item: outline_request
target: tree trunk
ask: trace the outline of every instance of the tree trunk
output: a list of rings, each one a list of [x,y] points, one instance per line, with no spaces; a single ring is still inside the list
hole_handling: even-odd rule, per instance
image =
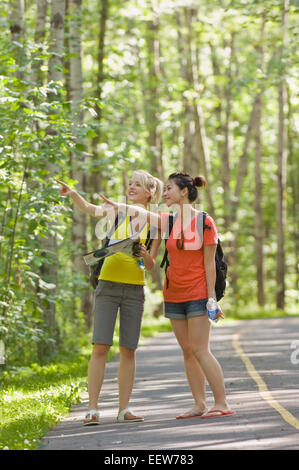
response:
[[[36,26],[34,39],[36,44],[42,44],[45,38],[47,13],[48,0],[37,0],[37,5]],[[33,63],[32,68],[33,72],[32,77],[33,82],[37,84],[42,85],[42,74],[41,70],[42,60],[38,59]],[[42,52],[42,47],[39,45],[38,52],[39,56]]]
[[[299,161],[295,153],[295,141],[297,135],[295,129],[293,103],[290,87],[287,85],[288,115],[288,134],[287,138],[288,146],[288,156],[289,166],[288,164],[289,171],[288,176],[290,184],[290,188],[292,197],[292,201],[290,213],[291,224],[290,225],[290,235],[294,245],[294,261],[293,261],[295,276],[295,291],[299,292],[299,239],[298,235],[299,219]],[[298,295],[296,302],[298,311],[299,302]]]
[[[63,76],[62,72],[63,60],[64,43],[65,9],[65,0],[52,0],[51,5],[51,24],[49,44],[50,44],[49,51],[51,55],[49,59],[48,78],[48,82],[52,81],[56,82],[62,80]]]
[[[69,34],[69,50],[70,54],[69,65],[69,92],[73,126],[73,135],[76,137],[77,143],[82,143],[80,139],[80,129],[83,125],[84,115],[82,107],[83,95],[82,61],[81,38],[82,0],[68,0]],[[86,276],[88,279],[89,271],[82,257],[82,253],[87,252],[88,250],[86,233],[87,229],[87,216],[74,205],[73,212],[73,230],[72,237],[75,249],[74,258],[74,272]],[[71,178],[78,180],[77,190],[86,194],[86,177],[85,173],[86,161],[84,150],[72,155]],[[92,297],[91,292],[82,291],[77,293],[82,296],[81,306],[81,310],[84,314],[85,321],[88,328],[91,329],[92,305]]]
[[[208,210],[211,216],[215,217],[211,183],[211,169],[209,151],[206,139],[204,117],[200,102],[200,91],[198,63],[198,53],[194,38],[193,27],[194,17],[196,20],[197,11],[186,8],[184,10],[186,35],[182,35],[179,27],[178,34],[179,43],[178,45],[181,58],[181,65],[182,75],[186,82],[187,88],[194,91],[194,96],[190,98],[184,98],[185,106],[184,149],[184,170],[196,177],[199,173],[203,173],[208,183],[206,191],[208,206]],[[177,14],[177,21],[179,26],[181,25],[179,16]]]
[[[264,86],[263,83],[257,97],[256,125],[255,130],[255,201],[254,205],[255,209],[255,220],[254,227],[256,247],[256,262],[257,284],[257,298],[259,306],[264,306],[265,302],[264,270],[264,232],[263,223],[262,200],[262,181],[261,177],[262,159],[261,130],[261,124]],[[259,54],[259,69],[263,71],[264,65],[264,40],[265,20],[265,16],[264,14],[262,20],[261,37],[260,42],[256,49]]]
[[[57,242],[54,228],[51,229],[52,224],[49,224],[49,236],[41,240],[42,252],[45,259],[41,268],[41,276],[43,280],[50,285],[51,302],[49,293],[43,305],[43,324],[48,337],[52,341],[46,341],[39,343],[39,357],[42,363],[47,358],[52,356],[56,350],[56,344],[59,336],[58,327],[56,321],[56,303],[55,301],[57,289]],[[49,60],[48,71],[48,82],[52,82],[62,81],[63,76],[62,72],[64,41],[65,0],[52,0],[51,9],[50,51],[51,55]],[[47,162],[48,178],[52,179],[59,169],[57,165]],[[47,131],[48,136],[55,135],[56,133],[49,124]],[[49,102],[53,99],[57,100],[57,95],[51,91],[48,96]]]
[[[278,140],[277,163],[277,193],[276,216],[277,249],[276,280],[277,284],[276,303],[277,308],[284,309],[285,303],[285,238],[286,216],[286,164],[287,160],[286,137],[285,112],[285,108],[287,100],[286,94],[284,54],[285,50],[288,19],[289,0],[283,0],[282,21],[282,33],[280,53],[281,68],[279,85],[278,86],[278,104],[279,108],[278,125]]]
[[[193,172],[199,173],[199,159],[195,151],[195,124],[193,104],[193,99],[189,97],[185,92],[182,96],[183,109],[182,118],[184,122],[183,131],[184,132],[183,139],[183,170],[191,175],[196,176]],[[191,54],[190,50],[191,42],[190,36],[191,32],[191,14],[188,8],[183,9],[184,15],[180,15],[179,11],[176,12],[176,17],[178,40],[178,52],[182,79],[185,81],[184,88],[188,91],[192,86],[192,77]],[[197,172],[194,168],[194,165],[198,170]]]
[[[258,304],[263,307],[265,303],[264,278],[264,266],[263,245],[264,241],[263,228],[262,199],[261,163],[261,124],[262,102],[262,94],[260,93],[258,97],[257,106],[256,122],[255,141],[255,204],[254,202],[255,211],[254,228],[256,247],[256,270],[257,274],[258,300]]]
[[[153,4],[151,6],[153,19],[147,21],[147,27],[146,40],[148,53],[147,58],[147,67],[148,73],[146,82],[145,97],[146,95],[145,106],[145,121],[148,132],[147,143],[147,147],[148,155],[151,167],[149,171],[162,180],[164,179],[164,173],[162,155],[162,137],[159,125],[160,106],[159,105],[159,83],[161,79],[160,62],[159,22],[159,19],[156,13],[156,9],[155,2],[149,2]]]
[[[153,20],[147,21],[147,28],[146,39],[148,55],[147,56],[147,77],[145,81],[145,85],[144,94],[145,98],[144,103],[144,111],[146,127],[148,132],[147,143],[147,148],[150,165],[150,172],[163,181],[164,179],[164,169],[162,155],[162,137],[159,125],[159,116],[160,112],[159,99],[159,83],[161,79],[160,60],[159,22],[159,18],[156,11],[157,7],[155,1],[151,1],[149,5],[152,11]],[[157,290],[163,290],[163,284],[159,264],[156,263],[151,273],[153,284]],[[153,314],[157,317],[163,313],[163,301],[155,307]]]
[[[102,90],[104,78],[104,65],[105,49],[106,27],[108,18],[109,0],[102,0],[101,5],[101,9],[99,29],[98,56],[97,60],[98,64],[98,68],[95,95],[98,100],[101,101],[102,95]],[[102,172],[100,166],[99,151],[98,147],[101,139],[100,127],[97,128],[97,136],[93,138],[92,145],[92,171],[88,179],[88,186],[91,190],[91,202],[94,204],[98,204],[100,199],[99,194],[101,192],[102,176]],[[100,106],[96,104],[95,107],[95,111],[97,115],[97,121],[100,126],[102,116],[102,110]],[[95,231],[96,219],[91,219],[92,236],[93,242],[97,241],[96,238]]]
[[[224,224],[225,230],[229,230],[230,220],[229,213],[230,209],[229,209],[231,201],[230,188],[230,154],[231,146],[230,142],[231,138],[230,133],[230,125],[232,101],[232,92],[231,92],[233,84],[233,74],[232,70],[235,57],[235,32],[231,32],[230,53],[230,57],[227,72],[227,79],[228,81],[224,92],[225,100],[225,116],[223,129],[224,133],[224,142],[222,154],[222,171],[221,175],[223,188],[224,216]]]
[[[16,61],[19,67],[16,73],[16,77],[20,79],[24,78],[24,72],[23,67],[25,63],[25,55],[24,48],[19,45],[24,44],[25,34],[24,4],[24,0],[9,0],[10,16],[9,20],[10,24],[10,28],[12,39],[15,43],[15,55]]]
[[[258,94],[254,97],[252,108],[250,114],[244,141],[242,153],[240,157],[237,175],[236,185],[233,199],[230,205],[230,229],[234,234],[234,238],[227,243],[227,257],[230,268],[230,287],[235,297],[237,297],[237,273],[236,269],[237,265],[238,237],[238,231],[237,226],[239,202],[241,194],[244,179],[247,173],[248,165],[248,150],[251,137],[253,132],[257,114]]]

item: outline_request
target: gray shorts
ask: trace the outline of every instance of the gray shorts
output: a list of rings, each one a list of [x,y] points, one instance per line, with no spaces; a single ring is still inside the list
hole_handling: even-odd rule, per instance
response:
[[[140,334],[142,318],[144,309],[144,287],[141,285],[137,285],[100,280],[95,290],[94,303],[94,323],[92,344],[105,344],[112,345],[114,331],[118,310],[120,310],[119,327],[119,346],[131,349],[137,349]]]

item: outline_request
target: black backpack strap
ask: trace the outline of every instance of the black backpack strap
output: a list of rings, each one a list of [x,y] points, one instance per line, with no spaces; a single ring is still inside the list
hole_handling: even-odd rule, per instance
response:
[[[104,258],[100,260],[97,263],[90,267],[90,282],[94,289],[96,288],[98,283],[98,279],[104,260]],[[108,246],[111,237],[116,230],[117,228],[123,220],[123,217],[119,217],[118,213],[112,225],[112,226],[107,234],[107,235],[103,241],[103,245],[104,247]]]
[[[211,227],[210,225],[206,225],[205,222],[206,216],[208,215],[207,213],[203,211],[202,213],[203,215],[203,230],[205,229],[209,229],[210,231]]]
[[[124,218],[122,213],[119,214],[117,214],[115,219],[108,233],[107,232],[106,240],[108,240],[108,244],[111,237],[115,232],[120,224],[123,222]],[[121,215],[122,214],[122,217]]]
[[[151,247],[153,240],[157,238],[158,229],[155,227],[149,226],[148,232],[147,233],[147,237],[145,243],[145,245],[147,249],[147,251],[149,251]]]
[[[162,269],[164,265],[166,262],[166,266],[165,270],[167,270],[168,265],[169,267],[168,252],[166,246],[167,241],[171,233],[173,227],[174,221],[174,216],[173,214],[169,214],[168,219],[168,237],[165,237],[165,248],[164,255],[160,266]]]
[[[150,227],[147,233],[147,237],[145,243],[145,245],[147,249],[147,251],[149,251],[151,247],[153,240],[153,238],[151,238],[151,229]]]

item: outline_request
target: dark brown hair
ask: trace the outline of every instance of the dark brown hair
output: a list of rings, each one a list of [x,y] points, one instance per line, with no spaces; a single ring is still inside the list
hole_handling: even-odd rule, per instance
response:
[[[178,187],[182,190],[186,187],[188,188],[188,198],[190,202],[194,202],[197,199],[198,195],[198,187],[205,187],[206,185],[206,179],[202,176],[197,176],[193,179],[189,174],[180,172],[175,172],[170,175],[168,179],[171,180],[173,179]]]

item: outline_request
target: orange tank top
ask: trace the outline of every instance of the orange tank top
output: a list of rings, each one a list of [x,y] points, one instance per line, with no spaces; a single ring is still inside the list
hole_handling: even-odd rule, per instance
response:
[[[181,228],[181,222],[177,216],[173,228],[166,244],[170,264],[167,271],[168,284],[165,278],[163,292],[164,300],[168,302],[182,302],[207,298],[207,288],[204,264],[204,258],[203,247],[205,245],[216,245],[218,241],[217,229],[214,220],[207,214],[205,223],[212,228],[209,230],[205,228],[203,238],[203,246],[198,233],[196,229],[196,215],[191,221],[189,225],[184,231],[184,249],[180,250],[177,247],[177,239],[180,238]],[[162,235],[167,231],[168,213],[161,213],[162,225]]]

